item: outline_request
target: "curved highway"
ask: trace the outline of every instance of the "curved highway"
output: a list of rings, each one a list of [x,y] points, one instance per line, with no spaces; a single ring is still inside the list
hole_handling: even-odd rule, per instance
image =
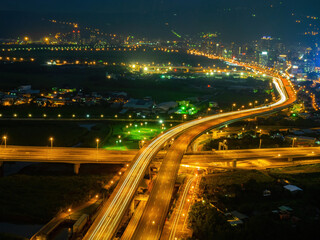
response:
[[[156,181],[152,191],[142,218],[134,235],[133,239],[158,239],[160,236],[166,213],[171,197],[172,182],[174,183],[181,159],[187,147],[194,138],[208,129],[221,125],[227,124],[242,119],[279,111],[291,104],[296,100],[295,94],[291,84],[287,79],[277,77],[272,80],[281,98],[275,103],[265,106],[238,111],[219,114],[191,121],[177,126],[160,135],[151,141],[150,144],[140,150],[121,179],[116,188],[108,200],[104,205],[100,213],[83,239],[111,239],[115,233],[127,208],[132,200],[142,178],[143,178],[148,166],[155,155],[160,151],[164,144],[182,133],[185,133],[178,138],[170,148],[167,155],[168,163],[168,171],[162,172],[165,163],[163,163],[157,179],[164,179],[161,181]],[[146,218],[150,209],[152,209],[152,205],[156,206],[161,209],[155,214]],[[148,233],[142,231],[148,228]],[[148,223],[146,219],[152,220]]]

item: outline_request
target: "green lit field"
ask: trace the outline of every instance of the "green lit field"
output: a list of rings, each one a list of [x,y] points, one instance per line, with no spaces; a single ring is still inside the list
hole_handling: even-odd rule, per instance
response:
[[[113,125],[113,133],[105,145],[104,148],[108,150],[119,150],[138,149],[140,140],[142,144],[150,140],[162,132],[173,126],[173,124],[165,123],[157,123],[139,122],[136,123],[126,123],[117,125]]]

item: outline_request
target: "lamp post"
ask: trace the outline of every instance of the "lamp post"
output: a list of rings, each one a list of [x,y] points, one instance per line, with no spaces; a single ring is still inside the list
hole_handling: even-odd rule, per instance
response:
[[[5,149],[6,147],[7,143],[6,145],[7,141],[6,143],[7,139],[7,136],[3,136],[4,143],[5,145]]]
[[[297,141],[297,138],[293,138],[292,147],[293,149],[295,142],[296,139]]]
[[[232,112],[235,106],[236,108],[236,103],[233,103],[232,106]]]
[[[98,151],[100,139],[97,138],[96,141],[97,145],[96,149],[97,148]]]
[[[187,116],[185,113],[183,116],[182,114],[182,120],[186,120]]]
[[[53,137],[51,137],[49,138],[51,145],[51,150],[53,147],[53,139],[54,141]]]
[[[70,208],[66,211],[68,211],[68,217],[70,220],[70,217],[72,209]]]

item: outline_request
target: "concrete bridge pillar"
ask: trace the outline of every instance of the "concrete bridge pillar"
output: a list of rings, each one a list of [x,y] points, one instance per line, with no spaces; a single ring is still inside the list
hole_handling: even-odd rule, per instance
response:
[[[135,209],[135,200],[133,199],[130,205],[130,213],[134,213]]]
[[[74,173],[78,175],[79,174],[80,164],[74,164]]]
[[[235,159],[232,161],[233,165],[232,164],[233,168],[236,168],[237,166],[237,160]]]

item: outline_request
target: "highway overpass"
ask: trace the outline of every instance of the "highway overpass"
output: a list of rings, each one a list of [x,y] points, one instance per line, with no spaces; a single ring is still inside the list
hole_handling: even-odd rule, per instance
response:
[[[290,83],[284,78],[274,78],[274,83],[281,97],[278,101],[270,106],[260,107],[250,110],[239,111],[235,113],[232,112],[225,115],[221,114],[219,118],[213,119],[209,119],[201,124],[197,124],[187,129],[173,144],[169,149],[167,154],[162,163],[166,168],[162,172],[163,166],[161,168],[150,195],[144,212],[135,232],[133,239],[138,239],[155,240],[160,238],[162,229],[169,207],[175,181],[181,160],[190,143],[200,135],[209,129],[216,128],[233,122],[238,120],[261,115],[272,112],[278,111],[291,104],[296,100],[295,92]],[[158,209],[155,212],[154,209]]]
[[[139,150],[117,151],[113,151],[101,149],[91,148],[84,148],[52,147],[54,148],[46,147],[20,146],[7,146],[6,148],[2,147],[0,153],[0,161],[4,162],[8,161],[25,162],[36,162],[69,163],[73,164],[92,163],[101,163],[108,164],[106,163],[117,164],[124,164],[130,162],[134,158],[138,151]]]
[[[144,212],[132,239],[159,239],[171,197],[174,182],[179,168],[180,162],[190,142],[198,136],[209,129],[214,128],[243,119],[273,113],[282,110],[295,102],[296,98],[295,92],[290,82],[276,74],[271,75],[274,76],[273,82],[280,95],[280,99],[275,103],[269,105],[251,109],[219,114],[199,119],[181,124],[165,132],[154,139],[146,146],[140,150],[123,176],[115,190],[103,207],[101,212],[96,219],[83,239],[111,239],[115,233],[127,208],[130,204],[139,185],[151,161],[154,157],[162,148],[166,142],[174,141],[162,163],[161,169],[155,182]],[[156,205],[158,212],[155,214],[149,214]],[[260,70],[266,73],[271,74],[264,70]],[[144,229],[149,229],[146,233]]]
[[[209,129],[216,128],[243,119],[273,113],[281,110],[287,107],[296,100],[296,96],[291,84],[288,80],[270,72],[261,69],[259,70],[269,74],[273,74],[274,78],[273,81],[276,88],[280,95],[279,101],[266,106],[214,115],[184,123],[172,128],[155,138],[146,146],[139,150],[133,159],[129,167],[120,180],[115,190],[107,201],[103,206],[100,213],[83,239],[111,239],[115,233],[127,208],[130,204],[139,185],[151,161],[168,141],[173,143],[163,161],[161,168],[151,193],[144,212],[132,239],[158,239],[160,235],[170,201],[173,187],[181,161],[186,150],[191,142],[201,134]],[[97,153],[96,160],[98,163],[100,150],[92,149],[97,152],[87,155],[90,159]],[[46,152],[48,160],[53,159],[55,153]],[[156,206],[159,211],[152,215],[147,215]],[[75,154],[71,158],[78,158],[81,154]],[[143,231],[148,228],[148,232]],[[48,151],[53,151],[53,149],[47,150]]]
[[[93,148],[58,148],[24,146],[7,146],[7,148],[1,148],[0,155],[0,162],[35,162],[58,163],[81,164],[126,164],[131,162],[138,152],[140,150],[117,151],[113,151],[101,149],[97,150]],[[264,160],[282,160],[286,161],[292,159],[292,160],[305,159],[320,159],[320,147],[309,147],[301,148],[297,147],[295,148],[275,148],[253,149],[215,151],[193,152],[188,152],[184,154],[182,159],[181,164],[185,165],[189,164],[193,166],[207,167],[214,166],[214,163],[223,162],[251,160],[255,160],[259,159]],[[160,152],[157,159],[154,162],[162,161],[166,153],[164,152]]]

